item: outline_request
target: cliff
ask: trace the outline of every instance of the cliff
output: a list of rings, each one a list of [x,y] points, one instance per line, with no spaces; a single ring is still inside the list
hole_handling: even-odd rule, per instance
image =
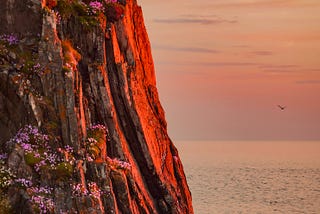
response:
[[[110,1],[50,0],[0,0],[0,143],[1,147],[0,162],[0,213],[175,213],[193,213],[190,194],[181,162],[176,149],[167,134],[164,112],[159,102],[156,84],[154,67],[147,33],[145,28],[141,9],[135,0]]]

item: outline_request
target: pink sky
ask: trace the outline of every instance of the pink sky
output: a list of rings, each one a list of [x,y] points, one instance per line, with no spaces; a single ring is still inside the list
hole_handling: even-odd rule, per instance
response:
[[[316,0],[179,0],[172,1],[163,0],[138,0],[143,10],[151,44],[156,70],[157,82],[161,100],[165,110],[170,136],[175,140],[320,140],[320,1]],[[279,110],[278,104],[287,106],[284,112]]]

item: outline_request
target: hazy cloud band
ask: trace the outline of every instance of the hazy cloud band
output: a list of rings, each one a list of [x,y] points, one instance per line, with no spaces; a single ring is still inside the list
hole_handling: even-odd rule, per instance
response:
[[[172,18],[170,19],[154,19],[153,21],[157,23],[175,24],[197,24],[212,25],[226,23],[233,24],[238,22],[235,20],[218,19],[214,19],[196,18]]]

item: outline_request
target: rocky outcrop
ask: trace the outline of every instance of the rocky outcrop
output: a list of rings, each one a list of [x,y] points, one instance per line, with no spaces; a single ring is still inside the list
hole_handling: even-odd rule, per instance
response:
[[[1,7],[0,18],[0,132],[1,194],[5,195],[11,207],[0,208],[20,213],[193,213],[190,194],[181,162],[176,149],[168,136],[164,112],[159,102],[154,69],[148,37],[145,28],[141,9],[135,0],[119,1],[115,4],[108,1],[93,2],[72,0],[0,0]],[[11,182],[4,183],[7,176]]]

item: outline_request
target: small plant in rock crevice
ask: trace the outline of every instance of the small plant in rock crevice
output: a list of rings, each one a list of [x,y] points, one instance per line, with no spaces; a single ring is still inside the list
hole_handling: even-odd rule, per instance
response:
[[[17,35],[13,34],[2,34],[0,37],[0,62],[15,69],[17,71],[28,75],[36,73],[40,74],[41,67],[38,61],[37,63],[38,57],[37,49],[35,51],[35,44],[31,47],[24,46],[23,43],[27,40],[26,38],[20,39]]]
[[[91,197],[99,199],[101,196],[102,192],[99,187],[97,183],[95,182],[88,182],[87,186],[80,183],[75,183],[71,184],[72,192],[73,197],[77,198],[86,197]]]
[[[52,196],[53,194],[53,189],[49,187],[45,186],[40,186],[42,187],[32,187],[27,189],[27,193],[28,193],[30,197],[30,201],[35,212],[36,211],[38,213],[53,213],[54,209],[54,201]]]
[[[106,137],[108,132],[106,127],[104,125],[98,124],[96,125],[90,126],[88,129],[87,133],[87,137],[89,138],[93,138],[97,140],[97,141],[101,141],[105,142],[106,141]]]
[[[86,187],[86,186],[81,183],[74,183],[72,184],[71,185],[72,193],[73,197],[82,197],[87,196],[89,192],[88,191]]]
[[[17,95],[21,97],[24,96],[25,98],[30,95],[37,100],[37,101],[41,99],[41,94],[37,91],[32,83],[36,78],[41,77],[43,70],[43,65],[40,64],[39,59],[38,50],[36,47],[38,43],[39,38],[34,36],[26,37],[19,36],[14,34],[2,34],[0,37],[0,70],[5,71],[7,74],[10,73],[8,80],[16,86]]]
[[[120,160],[116,158],[112,159],[108,157],[107,160],[110,167],[115,169],[119,169],[127,171],[130,171],[132,166],[131,165],[131,164],[125,161]]]
[[[86,158],[87,161],[92,162],[92,161],[99,162],[103,160],[104,157],[110,167],[114,169],[119,169],[127,171],[131,171],[131,164],[125,161],[120,160],[117,158],[113,158],[113,159],[107,156],[106,151],[106,144],[109,139],[108,136],[108,129],[104,126],[100,124],[99,124],[89,127],[87,131],[87,138],[84,145],[85,145],[85,151],[87,151]]]
[[[0,41],[8,43],[10,45],[15,45],[19,43],[19,41],[18,37],[14,34],[4,34],[0,35]]]
[[[72,176],[74,169],[74,167],[76,160],[74,156],[74,152],[73,148],[67,145],[63,148],[59,148],[57,149],[59,153],[63,156],[58,164],[56,165],[55,170],[56,176],[59,178],[68,178]]]
[[[85,151],[87,151],[87,160],[90,161],[101,161],[105,160],[106,154],[106,146],[108,134],[107,129],[106,127],[100,124],[98,124],[90,127],[87,131],[87,138],[85,142],[84,143]]]
[[[97,15],[104,12],[104,7],[102,3],[98,1],[91,1],[89,4],[90,7],[93,14],[96,15]]]
[[[0,189],[2,190],[6,190],[12,183],[15,177],[15,176],[11,170],[11,169],[8,168],[3,160],[0,159]]]
[[[24,156],[25,162],[29,165],[33,167],[36,172],[40,172],[41,169],[45,167],[50,167],[54,168],[59,160],[58,154],[54,153],[49,143],[49,139],[48,135],[43,134],[35,127],[29,125],[19,130],[15,137],[11,139],[8,143],[10,145],[17,145],[24,150]]]

